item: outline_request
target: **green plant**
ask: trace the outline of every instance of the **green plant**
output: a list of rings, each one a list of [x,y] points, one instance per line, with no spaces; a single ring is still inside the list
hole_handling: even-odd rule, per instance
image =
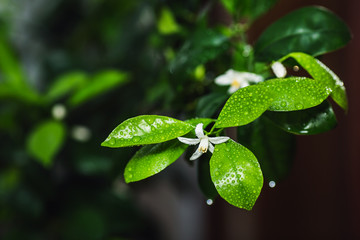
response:
[[[200,185],[208,198],[213,199],[217,193],[228,202],[237,207],[251,210],[261,191],[263,184],[263,173],[268,180],[276,180],[285,176],[291,159],[294,138],[291,134],[318,134],[332,129],[337,123],[331,104],[327,101],[329,97],[347,112],[347,99],[343,82],[327,67],[315,57],[342,47],[350,40],[351,36],[347,26],[331,12],[321,7],[306,7],[295,11],[279,19],[265,30],[253,47],[246,40],[246,32],[255,18],[269,9],[277,1],[240,1],[222,0],[223,5],[233,17],[233,23],[229,26],[220,26],[212,29],[205,27],[204,18],[200,18],[196,27],[182,46],[174,53],[172,48],[169,52],[168,63],[174,79],[181,81],[190,75],[202,85],[211,89],[208,94],[199,98],[194,116],[185,121],[165,116],[153,115],[142,115],[128,119],[116,127],[101,145],[106,147],[115,148],[144,145],[130,160],[125,169],[124,176],[127,183],[141,180],[160,172],[180,157],[190,145],[199,144],[190,160],[199,158],[201,171],[208,170],[210,174],[201,174]],[[163,10],[158,25],[159,31],[164,35],[176,33],[183,30],[169,11]],[[227,66],[236,70],[230,70],[214,81],[220,85],[232,85],[226,93],[224,87],[210,84],[203,80],[208,72],[220,73]],[[238,143],[223,136],[225,128],[237,127]],[[294,68],[295,72],[288,75],[283,65]],[[206,155],[201,155],[208,150],[213,153],[208,164]],[[239,16],[248,18],[244,23],[239,23]],[[186,104],[179,102],[180,108],[186,109]],[[308,76],[303,72],[295,73],[301,68],[306,71]],[[271,69],[276,73],[274,79]],[[188,87],[183,86],[185,94]],[[215,148],[210,143],[216,143]],[[242,10],[238,11],[240,5]]]

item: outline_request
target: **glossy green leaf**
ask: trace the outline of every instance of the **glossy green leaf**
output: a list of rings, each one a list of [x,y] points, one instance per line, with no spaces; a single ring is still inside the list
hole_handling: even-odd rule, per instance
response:
[[[207,29],[202,29],[198,31],[187,41],[184,44],[177,54],[174,60],[169,64],[170,72],[175,73],[180,73],[183,71],[190,73],[198,66],[207,62],[215,58],[222,53],[227,50],[230,46],[229,39],[224,35],[213,30]]]
[[[211,200],[215,199],[218,195],[218,193],[211,179],[210,172],[210,162],[209,164],[211,154],[203,154],[201,158],[197,160],[197,177],[199,185],[200,188],[203,193],[207,199],[211,199]]]
[[[267,87],[273,99],[268,109],[272,111],[292,111],[306,109],[320,104],[327,98],[331,91],[322,83],[318,81],[312,79],[299,77],[292,77],[284,79],[274,79],[260,84]]]
[[[224,143],[216,145],[214,152],[210,160],[210,172],[212,180],[220,196],[233,205],[240,208],[251,210],[262,189],[263,182],[263,178],[259,163],[253,153],[243,146],[231,140]]]
[[[218,128],[222,128],[235,126],[239,126],[247,124],[251,122],[260,116],[270,105],[273,99],[270,97],[269,90],[265,85],[258,84],[239,89],[239,90],[232,95],[228,100],[220,113],[217,121],[215,125]]]
[[[331,96],[336,103],[346,111],[348,107],[346,92],[344,85],[344,83],[340,80],[338,76],[325,65],[320,61],[311,56],[304,53],[298,52],[294,52],[296,53],[291,53],[281,59],[284,60],[291,57],[297,61],[313,78],[324,83],[327,87],[331,89]]]
[[[102,146],[115,148],[118,147],[134,146],[139,145],[153,144],[167,141],[178,137],[184,135],[195,128],[195,127],[188,123],[172,118],[163,116],[151,115],[142,115],[132,118],[128,119],[119,125],[113,130],[105,141],[100,145]]]
[[[268,109],[272,111],[292,111],[306,109],[318,105],[326,99],[330,92],[321,82],[306,78],[290,77],[291,78],[278,79],[274,79],[240,89],[231,96],[220,113],[216,125],[217,128],[239,126],[247,124],[253,121]]]
[[[266,112],[265,115],[268,118],[275,124],[281,128],[286,131],[294,134],[305,135],[310,135],[322,133],[330,130],[334,128],[337,124],[336,118],[333,110],[331,106],[328,101],[324,101],[323,103],[315,107],[308,109],[300,111],[284,112]]]
[[[177,24],[175,19],[172,13],[169,9],[165,8],[164,7],[161,11],[159,21],[158,19],[157,25],[158,31],[162,34],[172,34],[178,32],[180,29],[178,24]]]
[[[60,122],[54,121],[48,121],[41,124],[32,131],[28,137],[27,142],[27,148],[29,153],[37,160],[46,167],[51,165],[54,157],[61,147],[64,141],[65,137],[65,129],[64,125]]]
[[[320,55],[340,48],[347,44],[351,38],[351,35],[349,30],[345,23],[330,11],[322,7],[318,7],[310,6],[294,11],[279,19],[266,29],[259,38],[255,45],[255,55],[257,60],[262,61],[272,61],[292,52],[304,52],[314,56]]]
[[[128,183],[138,181],[149,177],[160,172],[179,158],[186,149],[188,145],[182,143],[176,139],[174,140],[153,145],[148,145],[141,148],[131,159],[126,166],[124,174],[125,181]]]
[[[285,132],[276,126],[269,120],[262,116],[249,124],[244,126],[238,127],[237,135],[238,137],[238,142],[242,144],[254,153],[258,160],[265,178],[269,181],[277,181],[287,176],[292,166],[296,145],[295,136],[286,132]]]
[[[83,87],[76,91],[69,100],[69,103],[74,106],[77,106],[101,94],[114,88],[114,87],[118,87],[122,85],[128,81],[128,75],[122,72],[113,70],[108,70],[97,74]]]
[[[60,77],[56,79],[52,85],[50,87],[47,93],[47,97],[52,100],[62,97],[73,92],[74,91],[86,86],[86,83],[88,79],[88,75],[86,73],[82,72],[71,72],[60,76]]]
[[[253,20],[257,18],[263,14],[271,8],[277,1],[278,0],[221,0],[221,1],[227,10],[233,15],[238,16],[242,18],[247,18]]]
[[[200,117],[212,117],[219,109],[225,102],[228,98],[229,96],[226,94],[221,93],[217,93],[215,92],[204,96],[199,99],[196,109],[196,115]]]

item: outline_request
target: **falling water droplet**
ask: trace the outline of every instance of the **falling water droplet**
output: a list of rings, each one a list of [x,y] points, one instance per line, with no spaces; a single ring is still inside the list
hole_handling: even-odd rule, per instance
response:
[[[270,181],[269,183],[269,187],[274,188],[276,186],[276,182],[274,181]]]
[[[208,204],[209,206],[213,204],[213,200],[211,199],[207,199],[206,202],[207,206]]]
[[[293,68],[293,69],[295,72],[299,71],[299,66],[295,65]]]

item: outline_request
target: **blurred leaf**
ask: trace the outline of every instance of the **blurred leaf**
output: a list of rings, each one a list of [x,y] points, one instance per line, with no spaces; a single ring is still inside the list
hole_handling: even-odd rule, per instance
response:
[[[174,73],[178,73],[182,71],[186,71],[187,73],[191,73],[196,67],[209,61],[215,58],[225,51],[230,47],[229,39],[224,35],[213,30],[207,29],[200,29],[191,37],[186,41],[177,54],[174,60],[170,64],[170,72]]]
[[[225,102],[229,97],[227,94],[213,92],[200,98],[199,99],[196,109],[196,115],[200,117],[212,117],[219,109]]]
[[[128,75],[122,72],[114,70],[108,70],[97,74],[83,87],[76,91],[69,100],[69,103],[73,106],[77,106],[93,98],[110,90],[114,88],[122,85],[128,81]]]
[[[141,180],[149,177],[160,172],[179,158],[186,149],[188,145],[182,143],[176,139],[174,140],[154,145],[148,145],[141,148],[131,159],[126,166],[124,174],[124,178],[127,183]]]
[[[331,96],[336,103],[346,111],[347,111],[348,105],[346,92],[344,84],[334,72],[330,70],[327,66],[317,59],[307,54],[298,52],[299,53],[291,53],[281,59],[285,59],[291,57],[295,59],[312,77],[318,81],[322,81],[327,87],[331,89]]]
[[[282,129],[286,131],[294,134],[305,135],[310,135],[322,133],[330,130],[334,128],[337,124],[336,118],[332,108],[328,101],[324,101],[323,103],[318,106],[308,109],[300,111],[284,112],[266,112],[265,115],[267,117],[276,125]]]
[[[340,48],[347,44],[351,38],[351,35],[349,30],[345,23],[330,11],[322,7],[306,7],[292,12],[278,20],[266,29],[259,38],[255,45],[255,55],[257,60],[262,61],[272,61],[292,52],[304,52],[314,56],[320,55]]]
[[[86,86],[86,84],[88,77],[86,73],[82,72],[72,72],[59,76],[54,82],[47,93],[47,97],[52,100],[62,97],[79,89]]]
[[[210,172],[210,167],[209,163],[210,159],[210,155],[209,154],[205,154],[196,162],[198,163],[197,168],[197,177],[200,189],[202,191],[206,198],[214,200],[218,195],[218,193],[211,179]]]
[[[272,180],[277,181],[284,178],[289,172],[292,165],[295,152],[295,136],[285,132],[271,123],[270,121],[263,117],[261,117],[247,125],[239,127],[237,133],[238,141],[254,153],[260,163],[264,176],[268,181]]]
[[[44,166],[47,167],[51,166],[54,157],[61,147],[63,143],[65,136],[65,128],[61,122],[53,121],[46,121],[39,125],[32,131],[28,137],[27,142],[27,148],[29,153]]]
[[[326,99],[329,94],[329,90],[320,82],[312,79],[295,77],[291,77],[289,78],[268,80],[259,84],[246,87],[240,89],[232,95],[226,103],[219,115],[216,125],[217,128],[239,126],[247,124],[259,117],[265,110],[278,111],[290,111],[306,109],[318,105]]]
[[[268,11],[277,1],[278,0],[221,0],[221,1],[227,10],[234,16],[238,16],[242,18],[249,18],[250,20],[254,20],[260,16]]]
[[[159,32],[166,35],[167,34],[172,34],[178,32],[180,28],[179,27],[171,11],[167,8],[163,8],[161,11],[160,17],[158,21],[157,25]]]
[[[9,43],[5,40],[3,34],[0,34],[0,76],[13,87],[17,89],[22,89],[27,87],[24,77],[20,62],[15,56],[11,49],[12,49]]]
[[[163,142],[176,138],[185,134],[194,129],[193,126],[185,122],[172,118],[163,116],[151,115],[142,115],[132,118],[128,119],[119,125],[113,130],[105,141],[100,145],[102,146],[115,148],[118,147],[134,146],[139,145],[151,144]]]
[[[211,177],[220,196],[228,202],[236,207],[243,208],[247,210],[251,210],[262,189],[263,182],[263,178],[259,163],[253,153],[243,146],[231,140],[224,143],[216,145],[214,152],[210,160],[210,171]]]

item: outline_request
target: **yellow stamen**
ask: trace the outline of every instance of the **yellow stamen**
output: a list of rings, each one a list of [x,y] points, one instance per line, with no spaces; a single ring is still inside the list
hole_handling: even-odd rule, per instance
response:
[[[240,88],[240,83],[235,79],[234,79],[231,84],[232,87]]]

